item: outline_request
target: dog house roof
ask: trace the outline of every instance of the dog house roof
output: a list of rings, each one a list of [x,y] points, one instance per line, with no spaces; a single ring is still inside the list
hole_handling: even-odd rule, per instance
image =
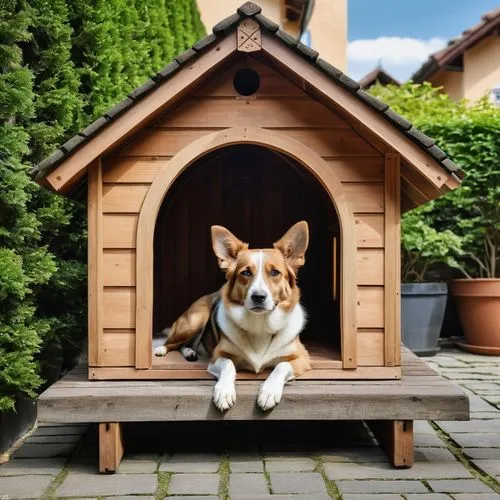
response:
[[[251,2],[247,2],[238,8],[236,13],[217,23],[213,28],[213,33],[198,41],[190,48],[179,55],[169,64],[141,86],[130,93],[126,98],[110,109],[106,113],[65,143],[56,151],[33,168],[30,173],[35,181],[51,186],[57,191],[67,191],[62,186],[59,190],[51,182],[46,182],[46,178],[76,153],[83,146],[90,143],[106,129],[117,123],[117,119],[131,110],[144,98],[166,83],[182,69],[192,63],[193,60],[217,45],[223,39],[235,31],[239,23],[246,18],[251,18],[257,22],[265,34],[279,41],[328,77],[330,81],[348,91],[348,93],[381,116],[435,162],[451,181],[451,188],[456,187],[465,173],[435,144],[434,140],[419,130],[403,117],[395,112],[387,105],[363,90],[358,83],[338,69],[319,57],[319,53],[308,47],[286,32],[280,29],[278,25],[261,14],[261,7]],[[106,151],[98,147],[95,154],[86,156],[86,163],[82,169]],[[238,50],[235,44],[234,51]]]

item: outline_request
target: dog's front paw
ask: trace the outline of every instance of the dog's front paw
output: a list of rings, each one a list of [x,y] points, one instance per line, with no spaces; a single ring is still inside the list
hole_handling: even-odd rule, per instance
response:
[[[220,411],[224,411],[230,409],[235,403],[236,399],[236,395],[235,386],[233,382],[227,383],[223,383],[219,382],[214,386],[213,401],[216,406]]]
[[[165,356],[167,353],[167,348],[165,345],[154,348],[154,352],[155,356]]]
[[[275,407],[280,402],[282,395],[283,389],[282,385],[277,386],[276,384],[268,383],[266,380],[261,386],[258,395],[257,399],[257,403],[260,408],[265,411],[269,410]]]

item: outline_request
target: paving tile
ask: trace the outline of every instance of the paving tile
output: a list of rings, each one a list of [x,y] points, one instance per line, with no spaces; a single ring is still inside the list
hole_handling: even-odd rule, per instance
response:
[[[456,461],[456,459],[452,453],[448,449],[444,448],[430,447],[419,447],[415,449],[414,460],[417,461],[433,462],[446,461]]]
[[[416,462],[412,468],[406,469],[396,469],[386,462],[384,463],[361,464],[347,463],[324,463],[324,469],[328,478],[332,480],[350,479],[354,477],[357,479],[429,479],[452,478],[469,478],[473,476],[458,462]]]
[[[402,496],[398,494],[366,494],[350,493],[342,495],[342,500],[402,500]],[[450,500],[448,496],[448,500]]]
[[[25,443],[13,454],[14,458],[42,458],[65,457],[70,455],[75,447],[75,443],[57,443],[53,444],[41,443]]]
[[[266,461],[266,472],[297,472],[314,471],[315,463],[312,459],[304,458],[303,459],[285,460],[276,460]]]
[[[471,419],[475,420],[480,419],[496,419],[500,418],[500,411],[496,410],[494,409],[496,408],[491,408],[491,411],[479,412],[471,412]]]
[[[417,480],[403,480],[399,481],[381,480],[366,480],[362,481],[356,480],[342,480],[336,482],[336,484],[342,494],[347,493],[420,493],[425,493],[429,491],[424,484]]]
[[[435,434],[414,434],[414,445],[421,447],[445,447],[445,445],[441,439]]]
[[[500,448],[463,448],[464,453],[469,457],[473,459],[489,459],[500,460]]]
[[[157,462],[149,460],[140,460],[124,459],[120,464],[119,468],[117,472],[120,473],[155,473],[157,469]]]
[[[308,494],[277,494],[255,495],[243,494],[236,496],[237,500],[331,500],[331,497],[326,493],[314,493],[314,495]],[[170,500],[171,498],[175,498],[184,499],[189,497],[181,496],[183,497],[166,497],[166,500]],[[202,496],[204,497],[196,497],[197,500],[203,500],[210,497]],[[398,500],[401,500],[401,497],[398,497]]]
[[[361,448],[357,448],[341,449],[323,454],[319,455],[320,460],[323,462],[354,462],[358,463],[369,462],[387,462],[387,457],[379,447],[363,447]]]
[[[235,474],[231,474],[229,480],[229,494],[232,499],[239,498],[243,496],[248,496],[269,495],[269,491],[266,479],[263,473],[239,473]]]
[[[420,434],[435,434],[436,432],[433,428],[428,421],[422,420],[418,420],[420,421],[414,421],[414,432]]]
[[[175,454],[171,457],[167,458],[168,459],[159,466],[159,471],[165,471],[179,473],[215,473],[218,471],[220,462],[220,456],[215,454]]]
[[[56,497],[63,497],[100,496],[117,495],[154,494],[157,486],[157,476],[154,474],[126,474],[100,475],[93,473],[88,474],[77,472],[70,472],[66,478],[56,491]]]
[[[493,433],[454,433],[450,435],[460,446],[465,447],[483,447],[487,448],[496,447],[500,447],[500,433],[497,434]]]
[[[52,475],[26,475],[21,478],[17,477],[0,477],[0,498],[6,498],[7,500],[25,498],[37,498],[41,497],[54,478]]]
[[[183,495],[175,495],[173,496],[168,496],[164,498],[167,500],[175,499],[184,500],[218,500],[219,496],[205,495],[201,496]],[[131,497],[124,497],[123,500],[126,500]],[[148,497],[142,497],[141,495],[140,499],[146,498],[150,498]],[[116,497],[113,497],[113,498],[109,500],[115,500]],[[152,500],[156,497],[151,497]]]
[[[442,480],[429,480],[428,482],[430,486],[435,492],[450,493],[474,493],[491,492],[491,489],[487,487],[484,483],[476,479],[463,479],[449,480],[446,479]]]
[[[451,357],[441,357],[439,358],[434,358],[434,362],[440,367],[449,368],[468,368],[471,366],[466,363],[465,362],[455,358]]]
[[[173,495],[178,494],[182,495],[186,494],[193,495],[213,495],[218,493],[219,481],[219,474],[174,474],[171,479],[168,488],[168,494]]]
[[[500,406],[500,396],[496,395],[482,395],[483,399],[492,404],[498,407],[499,404]]]
[[[499,392],[500,390],[500,385],[495,383],[487,382],[483,382],[471,381],[471,382],[464,383],[468,388],[474,391],[489,392]]]
[[[495,407],[493,406],[482,398],[483,397],[477,396],[470,396],[469,398],[470,404],[470,408],[471,412],[490,412],[495,410]]]
[[[485,420],[455,421],[457,422],[440,422],[438,425],[444,430],[449,433],[489,433],[500,432],[500,417],[499,419]]]
[[[134,499],[141,500],[154,500],[156,496],[132,495],[128,495],[124,496],[114,496],[102,497],[111,500],[136,500]],[[81,498],[77,499],[80,500],[85,500]],[[183,497],[184,499],[188,497]],[[209,497],[205,497],[203,498],[207,498]],[[85,499],[89,500],[91,499]]]
[[[0,476],[28,475],[26,474],[35,475],[57,475],[65,465],[67,459],[61,458],[48,458],[44,459],[13,459],[6,463],[0,466]]]
[[[318,473],[307,472],[299,473],[285,473],[275,472],[270,474],[271,488],[274,493],[326,493],[326,488],[322,476]]]
[[[274,494],[268,498],[272,500],[278,499],[281,500],[330,500],[330,496],[326,493],[319,493],[315,492],[313,497],[309,494],[289,494],[291,495],[283,494]],[[248,500],[253,500],[252,498]]]
[[[446,494],[442,493],[427,493],[425,494],[409,494],[405,495],[406,499],[409,500],[449,500],[452,498]]]
[[[474,460],[473,463],[487,473],[492,476],[495,476],[500,475],[500,460],[488,459],[490,460]]]
[[[500,495],[499,495],[495,493],[461,493],[459,494],[453,494],[453,498],[456,500],[499,500],[500,496]]]
[[[259,473],[264,471],[264,465],[263,460],[251,460],[245,461],[243,460],[233,461],[231,457],[230,467],[231,473],[248,473],[252,472],[255,473]]]

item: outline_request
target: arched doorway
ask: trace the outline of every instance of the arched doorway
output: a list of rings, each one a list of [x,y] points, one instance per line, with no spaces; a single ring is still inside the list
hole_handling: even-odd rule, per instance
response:
[[[137,226],[136,257],[138,263],[136,277],[136,369],[151,369],[152,358],[154,256],[154,236],[157,219],[164,199],[170,196],[170,191],[177,179],[197,160],[214,151],[234,145],[251,145],[262,146],[293,160],[314,177],[328,196],[338,216],[339,231],[341,235],[337,260],[340,268],[339,275],[338,305],[339,309],[341,346],[341,364],[343,368],[356,368],[356,283],[355,279],[356,241],[354,218],[341,183],[325,161],[315,152],[303,144],[279,132],[255,128],[232,128],[209,134],[187,145],[166,164],[158,172],[142,204]],[[279,236],[272,236],[273,241]],[[337,257],[333,253],[332,260]]]
[[[219,269],[210,243],[210,226],[215,224],[225,226],[243,241],[249,242],[251,248],[266,248],[282,236],[289,227],[299,220],[306,220],[309,224],[310,242],[305,265],[299,273],[299,284],[302,294],[302,301],[308,313],[308,323],[301,337],[306,343],[327,344],[340,354],[339,287],[339,261],[332,256],[337,255],[340,242],[340,227],[336,210],[324,189],[311,173],[290,157],[271,149],[255,145],[233,145],[216,150],[198,159],[176,179],[163,202],[157,217],[154,241],[154,271],[153,330],[157,332],[169,325],[197,298],[220,288],[224,281],[224,275]]]

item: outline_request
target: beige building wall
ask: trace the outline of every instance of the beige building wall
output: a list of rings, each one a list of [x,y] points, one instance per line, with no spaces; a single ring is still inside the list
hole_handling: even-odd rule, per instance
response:
[[[347,71],[347,0],[316,0],[314,10],[309,23],[309,27],[311,34],[312,47],[320,53],[321,57],[343,71]]]
[[[464,57],[464,97],[470,100],[476,100],[482,97],[486,92],[490,92],[492,88],[500,86],[500,36],[494,34],[485,38],[465,52]]]
[[[464,90],[463,79],[464,73],[459,71],[447,71],[441,70],[433,77],[430,80],[433,86],[438,87],[443,87],[443,91],[447,94],[453,99],[458,101],[464,97]]]
[[[347,65],[347,0],[316,0],[314,10],[308,28],[311,34],[312,47],[320,53],[321,57],[345,72]],[[242,4],[244,0],[196,0],[200,12],[202,21],[207,31],[211,32],[212,27],[221,20],[236,12],[237,8]],[[256,2],[261,6],[263,15],[280,24],[283,29],[296,37],[298,28],[297,23],[287,23],[284,17],[284,0],[257,0]]]

